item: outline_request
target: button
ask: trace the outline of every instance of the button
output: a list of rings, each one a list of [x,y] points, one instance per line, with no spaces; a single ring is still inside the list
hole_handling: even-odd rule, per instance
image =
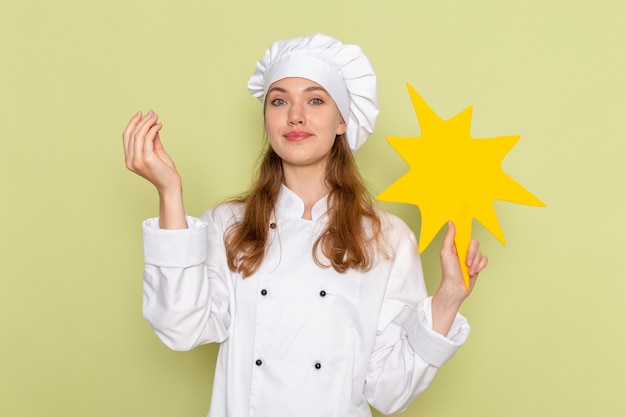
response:
[[[314,366],[316,370],[317,368],[318,370],[321,369],[321,363],[317,362],[316,362]]]
[[[255,362],[255,363],[257,366],[261,366],[263,362],[261,361],[263,360],[257,359]]]
[[[263,289],[262,288],[261,293],[262,296],[266,296],[268,293],[269,292],[265,289]]]
[[[277,227],[276,223],[272,222],[271,224],[270,222],[270,229],[276,229]]]
[[[326,292],[325,290],[321,290],[319,294],[321,297],[325,297],[326,296]]]

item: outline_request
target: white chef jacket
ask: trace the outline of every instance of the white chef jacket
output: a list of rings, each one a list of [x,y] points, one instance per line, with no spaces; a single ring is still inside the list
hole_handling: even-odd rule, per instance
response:
[[[400,219],[387,213],[381,213],[390,259],[380,256],[368,272],[350,270],[343,274],[317,265],[312,256],[313,244],[327,223],[327,198],[318,201],[312,209],[312,220],[303,219],[304,203],[294,192],[283,186],[269,229],[271,243],[263,264],[255,274],[245,279],[228,269],[223,239],[225,229],[242,217],[242,204],[226,203],[206,212],[200,219],[187,217],[188,230],[163,230],[158,228],[158,219],[148,219],[143,224],[145,266],[143,311],[158,337],[173,350],[189,350],[199,345],[214,342],[221,343],[218,355],[209,417],[371,417],[370,404],[384,414],[401,412],[429,385],[439,367],[450,358],[467,337],[469,329],[466,319],[458,314],[447,338],[432,330],[430,299],[426,292],[415,236]]]

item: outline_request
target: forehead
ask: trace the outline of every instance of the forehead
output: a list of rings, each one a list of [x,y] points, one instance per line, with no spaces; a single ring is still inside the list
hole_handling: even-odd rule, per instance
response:
[[[272,91],[287,92],[314,91],[322,91],[327,94],[329,93],[318,83],[313,81],[306,78],[294,77],[289,77],[278,80],[269,86],[268,94],[272,92]]]

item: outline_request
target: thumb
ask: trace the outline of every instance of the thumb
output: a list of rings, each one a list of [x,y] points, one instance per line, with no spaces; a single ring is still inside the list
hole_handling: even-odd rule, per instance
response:
[[[153,143],[154,150],[157,151],[164,150],[164,148],[161,141],[159,132],[157,133]]]
[[[442,246],[442,250],[446,252],[456,253],[456,249],[454,241],[456,232],[454,223],[452,221],[448,221],[447,225],[447,229]]]

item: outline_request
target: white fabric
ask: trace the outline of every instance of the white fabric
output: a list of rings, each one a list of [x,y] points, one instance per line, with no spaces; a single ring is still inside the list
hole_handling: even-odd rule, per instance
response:
[[[257,64],[256,71],[249,80],[248,87],[250,93],[264,104],[267,91],[274,82],[287,77],[297,77],[309,79],[319,84],[326,89],[335,102],[347,126],[346,137],[352,152],[356,151],[373,131],[379,108],[377,98],[376,76],[370,63],[359,46],[353,45],[345,45],[333,38],[319,33],[309,36],[277,41],[268,48],[263,58]]]
[[[468,335],[469,327],[465,319],[458,314],[447,339],[431,330],[431,299],[427,297],[415,236],[398,217],[383,213],[384,231],[395,256],[393,260],[379,259],[374,268],[364,274],[353,270],[340,275],[331,268],[322,269],[315,264],[311,255],[312,244],[326,223],[326,197],[313,206],[312,220],[301,219],[304,204],[295,193],[284,186],[277,205],[269,252],[259,271],[245,280],[227,268],[222,234],[241,214],[241,205],[223,204],[205,213],[201,219],[188,217],[189,230],[159,230],[158,219],[148,219],[143,225],[145,256],[144,287],[144,314],[161,340],[173,350],[187,350],[209,342],[221,342],[217,363],[209,417],[355,417],[371,416],[369,404],[386,414],[402,411],[429,385],[439,367],[452,356]]]

